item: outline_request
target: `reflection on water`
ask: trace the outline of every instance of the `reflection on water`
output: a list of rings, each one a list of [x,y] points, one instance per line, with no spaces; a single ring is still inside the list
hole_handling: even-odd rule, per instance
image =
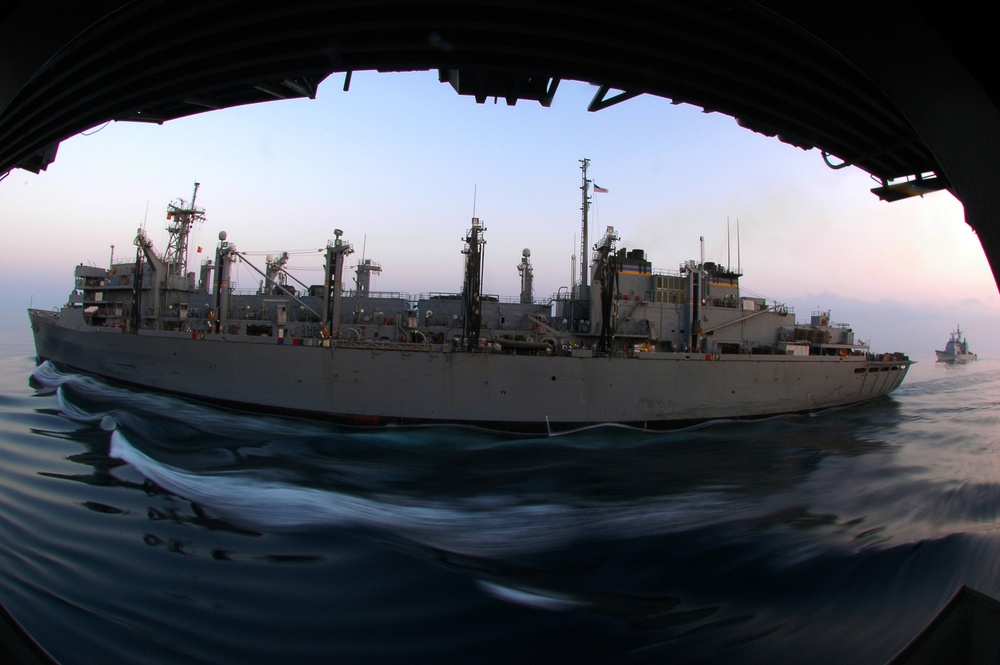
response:
[[[427,546],[464,555],[489,556],[550,550],[579,541],[673,534],[694,528],[738,521],[825,530],[832,536],[869,539],[871,515],[842,515],[804,505],[801,488],[810,481],[821,484],[808,492],[813,503],[831,491],[815,473],[827,459],[886,453],[891,445],[854,436],[870,425],[864,409],[848,412],[849,426],[821,427],[811,418],[717,424],[688,431],[658,434],[600,427],[569,436],[505,440],[493,434],[448,427],[353,430],[300,421],[256,418],[248,428],[246,414],[209,409],[164,397],[117,390],[90,379],[52,375],[52,368],[41,368],[42,383],[59,382],[59,406],[66,415],[111,429],[110,456],[124,461],[160,487],[239,524],[254,528],[354,525],[382,529]],[[788,489],[797,487],[792,504],[785,500]]]
[[[549,661],[554,653],[583,662],[683,659],[687,662],[798,662],[806,652],[814,662],[881,662],[907,641],[962,582],[1000,596],[1000,577],[995,566],[1000,477],[996,464],[1000,371],[985,361],[974,371],[915,374],[891,399],[821,414],[745,422],[716,422],[683,431],[653,433],[601,426],[558,437],[513,437],[461,427],[354,428],[212,408],[169,397],[133,391],[40,365],[32,378],[37,407],[30,440],[64,441],[63,463],[32,456],[20,466],[43,480],[46,500],[87,512],[89,527],[110,540],[84,546],[74,540],[78,529],[53,518],[66,535],[59,557],[119,565],[136,584],[172,599],[163,611],[133,605],[126,593],[105,610],[74,597],[95,624],[180,623],[199,647],[183,653],[202,662],[235,651],[267,663],[275,647],[234,645],[247,624],[265,623],[274,603],[300,605],[278,628],[286,638],[316,621],[307,612],[320,611],[328,625],[352,635],[344,641],[312,635],[298,643],[305,661],[334,654],[395,660],[417,648],[438,660]],[[23,479],[14,483],[14,500],[27,515],[37,489]],[[358,630],[348,606],[391,633],[392,640]],[[117,646],[125,657],[143,641],[137,630]],[[37,570],[20,565],[22,586],[42,584]],[[263,579],[257,593],[235,585]],[[231,609],[239,599],[249,602],[234,616]],[[224,630],[206,630],[206,619]]]

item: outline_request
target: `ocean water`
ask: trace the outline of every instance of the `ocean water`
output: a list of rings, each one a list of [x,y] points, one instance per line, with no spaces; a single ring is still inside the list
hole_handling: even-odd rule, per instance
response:
[[[715,422],[681,432],[653,433],[603,427],[552,437],[516,437],[456,427],[361,429],[226,410],[120,387],[37,364],[27,332],[3,335],[0,370],[0,600],[32,636],[61,663],[553,663],[884,663],[922,628],[962,584],[1000,598],[1000,362],[985,360],[959,367],[921,361],[892,397],[861,406],[752,422]]]

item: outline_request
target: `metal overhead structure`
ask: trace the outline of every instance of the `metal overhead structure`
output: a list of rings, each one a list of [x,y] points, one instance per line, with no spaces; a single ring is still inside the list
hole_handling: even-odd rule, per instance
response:
[[[914,4],[895,1],[855,7],[766,0],[630,0],[601,4],[557,0],[427,1],[411,0],[287,0],[275,3],[90,0],[85,3],[17,0],[0,11],[0,177],[16,167],[38,172],[52,164],[62,140],[109,121],[163,122],[206,111],[278,99],[315,97],[319,85],[332,74],[342,75],[345,90],[354,71],[438,71],[440,81],[481,103],[489,99],[550,104],[562,80],[588,81],[599,88],[588,110],[597,111],[646,93],[732,116],[741,126],[817,153],[833,168],[859,168],[875,178],[872,191],[887,202],[948,188],[966,206],[966,219],[978,233],[996,276],[1000,261],[1000,195],[991,190],[1000,173],[1000,118],[992,86],[987,29],[952,8],[919,15]]]

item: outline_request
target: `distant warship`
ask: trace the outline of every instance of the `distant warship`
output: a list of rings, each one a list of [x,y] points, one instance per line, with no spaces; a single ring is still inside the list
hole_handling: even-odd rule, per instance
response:
[[[961,363],[979,359],[977,354],[970,352],[967,340],[963,336],[960,327],[956,327],[956,330],[952,332],[948,341],[945,346],[945,350],[936,350],[937,361],[953,363]]]

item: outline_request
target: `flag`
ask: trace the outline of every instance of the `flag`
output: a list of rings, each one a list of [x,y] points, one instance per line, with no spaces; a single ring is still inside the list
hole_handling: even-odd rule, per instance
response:
[[[595,183],[594,184],[594,192],[597,193],[608,193],[609,191],[608,189],[601,187]]]

